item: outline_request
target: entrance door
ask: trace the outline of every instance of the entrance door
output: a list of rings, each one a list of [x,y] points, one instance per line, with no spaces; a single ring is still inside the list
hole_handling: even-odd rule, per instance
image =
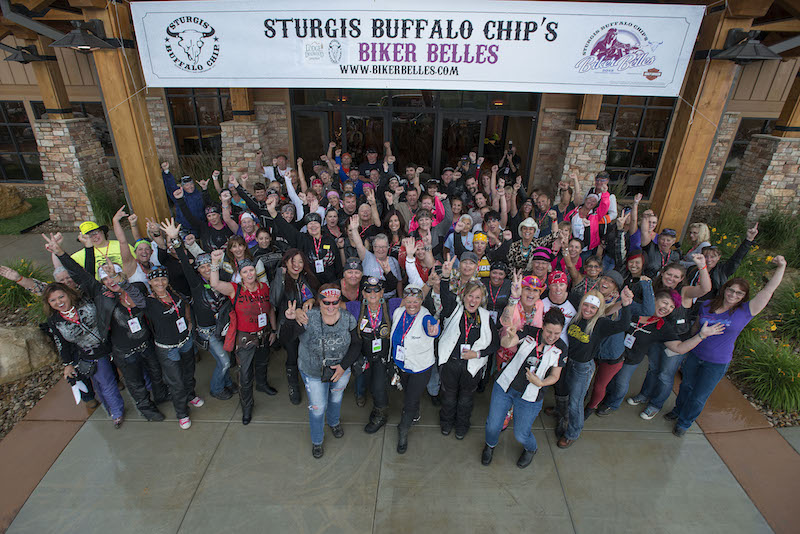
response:
[[[324,151],[327,147],[330,137],[330,129],[328,112],[299,111],[295,113],[296,128],[295,126],[295,153],[304,159],[304,170],[306,176],[310,176],[313,163]],[[264,164],[268,165],[271,163],[265,161]]]
[[[449,166],[455,168],[459,160],[471,152],[482,153],[482,140],[485,122],[485,114],[476,114],[446,113],[442,115],[440,155],[438,169]],[[438,172],[433,174],[438,176]]]

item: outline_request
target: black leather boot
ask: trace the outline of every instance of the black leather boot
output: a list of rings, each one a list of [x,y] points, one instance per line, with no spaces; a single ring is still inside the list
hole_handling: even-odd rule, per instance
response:
[[[287,367],[286,372],[290,402],[294,405],[299,405],[301,401],[301,395],[299,381],[299,371],[297,367]]]
[[[386,424],[387,420],[387,408],[374,408],[370,415],[369,423],[365,426],[364,431],[369,434],[376,433],[380,428]]]

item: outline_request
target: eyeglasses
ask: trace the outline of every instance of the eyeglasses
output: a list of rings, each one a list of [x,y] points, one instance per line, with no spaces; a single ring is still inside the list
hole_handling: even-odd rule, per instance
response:
[[[733,287],[729,287],[725,290],[732,294],[736,296],[743,296],[747,293],[746,292],[739,290],[733,288]]]
[[[339,304],[340,302],[340,300],[330,301],[321,300],[321,304],[328,306],[335,306]]]
[[[365,287],[363,290],[364,293],[379,293],[382,289],[379,287],[371,286],[369,287]]]

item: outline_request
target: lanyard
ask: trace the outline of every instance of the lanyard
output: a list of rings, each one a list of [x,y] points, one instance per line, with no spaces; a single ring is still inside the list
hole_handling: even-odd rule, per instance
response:
[[[261,297],[260,290],[260,282],[259,282],[255,293],[249,290],[242,285],[243,292],[248,293],[256,302],[258,306],[259,310],[259,315],[263,313]]]
[[[473,322],[468,324],[467,313],[465,310],[464,315],[464,323],[465,339],[465,343],[468,342],[469,336],[471,330],[475,325],[477,323]]]
[[[543,222],[548,215],[548,213],[549,212],[545,211],[542,216],[538,221],[538,226],[541,228]]]
[[[75,310],[75,314],[73,318],[64,314],[65,313],[59,312],[59,313],[62,317],[64,319],[72,323],[77,325],[82,326],[80,320],[77,310],[73,305],[73,310]]]
[[[662,268],[666,265],[669,260],[671,253],[672,252],[667,252],[666,259],[659,249],[659,253],[661,260],[661,268]]]
[[[315,251],[315,257],[320,260],[319,255],[319,251],[321,246],[322,236],[318,241],[317,239],[312,237],[312,239]]]
[[[653,319],[652,316],[649,321],[645,322],[642,325],[642,321],[640,318],[637,322],[637,326],[634,329],[629,335],[634,336],[638,332],[642,332],[651,333],[645,331],[645,327],[658,322],[658,318]]]
[[[588,287],[588,282],[587,280],[586,288],[584,292],[584,294],[588,293],[588,292],[593,290],[599,282],[600,281],[600,277],[598,277],[598,278],[595,282],[591,287]]]
[[[380,324],[381,311],[380,307],[378,311],[373,317],[373,313],[369,309],[367,306],[368,315],[370,324],[374,334],[376,327]]]
[[[414,320],[416,316],[412,317],[411,318],[411,322],[407,328],[406,325],[406,318],[410,316],[406,313],[408,312],[404,312],[402,320],[403,324],[403,333],[401,339],[401,345],[404,344],[404,340],[406,336],[410,330],[413,325]]]
[[[493,307],[496,305],[496,301],[502,289],[502,283],[501,285],[498,289],[496,294],[492,294],[492,287],[490,283],[489,286],[489,294]]]
[[[110,242],[109,242],[105,250],[105,252],[104,254],[101,250],[100,253],[102,257],[103,255],[103,258],[107,258],[109,249],[110,249]],[[99,252],[99,249],[98,250]]]
[[[176,315],[180,316],[180,311],[178,306],[175,302],[171,295],[168,292],[167,295],[168,296],[170,301],[169,305],[170,309],[175,311]],[[159,297],[158,297],[160,301],[164,304],[167,304],[164,300]]]
[[[368,225],[368,226],[364,228],[365,229],[359,231],[359,234],[362,238],[363,239],[364,234],[368,229],[372,227],[372,225]]]

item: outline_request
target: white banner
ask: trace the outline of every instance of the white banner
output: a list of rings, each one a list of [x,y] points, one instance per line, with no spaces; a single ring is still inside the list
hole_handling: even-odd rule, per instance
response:
[[[197,2],[131,2],[137,42],[147,85],[155,87],[253,87],[478,90],[668,96],[677,96],[680,90],[704,12],[703,6],[569,2],[476,1],[438,2],[367,0],[332,1],[245,1],[213,0]]]

